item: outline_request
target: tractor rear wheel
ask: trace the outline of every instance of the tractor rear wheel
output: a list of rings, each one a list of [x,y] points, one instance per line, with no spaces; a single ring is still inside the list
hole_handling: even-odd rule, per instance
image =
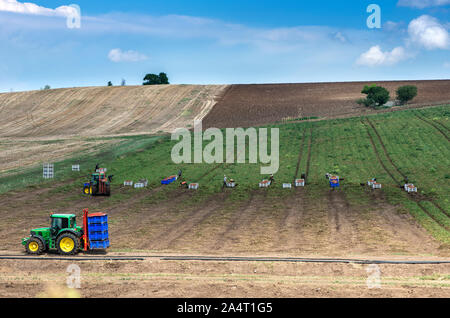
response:
[[[79,250],[80,246],[80,240],[70,233],[64,233],[57,239],[57,243],[56,244],[59,254],[64,255],[72,255],[76,254]]]
[[[91,191],[90,187],[84,187],[83,192],[85,195],[89,195]]]
[[[35,238],[31,237],[33,238],[30,238],[26,245],[26,252],[31,255],[38,255],[42,254],[45,250],[45,246],[41,239]]]

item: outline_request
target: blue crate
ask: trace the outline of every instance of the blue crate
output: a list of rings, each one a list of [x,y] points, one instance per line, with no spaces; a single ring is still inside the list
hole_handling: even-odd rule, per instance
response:
[[[177,179],[177,177],[175,176],[171,177],[170,177],[163,180],[161,182],[162,185],[168,185],[176,181]]]
[[[108,231],[108,223],[103,223],[99,224],[89,224],[88,227],[88,231],[91,232],[103,232]]]
[[[106,215],[102,216],[94,216],[88,217],[88,223],[89,225],[94,224],[98,224],[107,223],[108,221],[108,216]]]
[[[104,240],[106,241],[90,241],[90,248],[93,249],[105,249],[110,247],[110,243],[109,240]]]
[[[107,240],[109,239],[109,235],[108,231],[103,231],[105,232],[89,232],[89,239],[93,241],[102,241]]]

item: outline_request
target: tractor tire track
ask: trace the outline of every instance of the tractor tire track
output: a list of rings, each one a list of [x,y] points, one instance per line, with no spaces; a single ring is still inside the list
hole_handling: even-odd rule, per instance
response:
[[[367,121],[372,128],[376,135],[385,154],[387,159],[388,159],[391,164],[400,175],[404,178],[408,177],[403,173],[400,170],[395,164],[389,154],[384,143],[375,126],[370,120],[369,118],[366,118]]]
[[[432,200],[433,201],[429,201],[437,208],[448,217],[450,217],[450,213],[444,210],[439,204]]]
[[[428,121],[428,120],[421,116],[416,113],[413,114],[420,120],[433,127],[440,133],[450,142],[450,139],[444,131],[438,126],[432,122]]]
[[[240,211],[238,218],[233,222],[232,226],[228,227],[226,232],[223,236],[222,240],[221,249],[229,249],[231,245],[232,249],[234,249],[240,244],[242,244],[239,238],[241,234],[247,235],[249,234],[253,237],[257,234],[252,232],[252,224],[255,223],[258,218],[261,214],[261,210],[265,203],[267,195],[267,191],[264,191],[264,194],[261,196],[256,190],[252,195],[250,200],[246,204],[244,209]],[[248,239],[244,236],[243,240]]]
[[[304,146],[305,144],[306,129],[305,127],[302,138],[302,142],[300,148],[297,164],[296,168],[295,175],[294,179],[298,179],[298,174],[300,167],[301,161],[302,159]]]
[[[375,153],[378,160],[383,167],[386,172],[387,172],[394,182],[396,182],[401,187],[401,183],[397,181],[390,171],[388,170],[382,160],[376,147],[372,137],[367,126],[365,125],[364,121],[360,120],[365,126],[373,147],[373,149]],[[423,206],[419,200],[416,200],[407,195],[407,198],[412,201],[416,203],[423,212],[434,221],[439,226],[444,229],[444,230],[449,231],[449,227],[444,224],[443,224],[436,218]]]
[[[232,223],[227,226],[225,230],[221,233],[219,235],[220,238],[214,247],[214,250],[217,250],[223,248],[225,241],[229,236],[230,233],[238,228],[238,225],[245,223],[244,220],[245,220],[243,211],[244,212],[246,211],[250,208],[254,201],[255,192],[252,191],[248,200],[246,204],[241,209],[237,209],[237,210],[234,214],[234,218]]]
[[[310,136],[308,148],[307,164],[306,167],[306,178],[308,179],[309,177],[310,167],[312,151],[313,132],[313,126],[311,126],[310,131]]]
[[[168,233],[164,232],[156,236],[153,240],[153,242],[157,242],[153,245],[155,249],[156,248],[161,249],[161,247],[164,249],[170,248],[174,243],[185,235],[190,230],[197,225],[200,224],[216,211],[218,207],[208,208],[204,211],[199,214],[194,210],[189,213],[180,220],[170,227],[174,228]],[[205,172],[198,180],[197,182],[199,182],[213,172],[222,166],[224,164],[219,164]],[[162,246],[157,243],[165,239],[166,243]]]
[[[369,129],[366,124],[362,119],[361,122],[365,127],[369,138],[376,156],[379,162],[383,168],[388,174],[395,183],[399,186],[402,184],[398,181],[396,179],[389,169],[386,166],[381,158],[377,148],[376,147],[374,140],[371,134],[370,133]]]
[[[450,132],[450,128],[449,128],[443,123],[438,120],[434,120],[434,124],[435,123],[437,124],[448,132]]]
[[[377,130],[371,121],[367,118],[367,122],[368,122],[377,136],[380,143],[387,158],[391,164],[402,177],[406,179],[408,177],[404,174],[403,174],[393,161],[388,152]],[[433,199],[429,199],[434,205],[446,215],[449,216],[449,213],[447,212],[436,203],[435,203]],[[420,117],[416,115],[419,119]]]
[[[444,224],[440,224],[442,223],[435,217],[430,213],[429,212],[423,205],[420,201],[416,201],[417,205],[432,219],[440,226],[445,229],[445,230],[450,232],[450,227]]]
[[[181,220],[174,225],[169,233],[165,233],[164,235],[166,242],[158,247],[163,250],[173,248],[175,243],[186,235],[199,225],[200,225],[207,219],[211,216],[218,211],[218,206],[222,206],[220,204],[226,198],[221,198],[217,204],[213,204],[205,209],[199,212],[195,211],[193,215],[186,219]]]
[[[356,247],[361,240],[357,237],[359,232],[358,225],[355,219],[355,215],[351,208],[349,203],[342,192],[330,188],[327,195],[327,201],[328,221],[330,232],[330,237],[331,241],[330,244],[334,248],[342,248],[349,245],[355,247]]]

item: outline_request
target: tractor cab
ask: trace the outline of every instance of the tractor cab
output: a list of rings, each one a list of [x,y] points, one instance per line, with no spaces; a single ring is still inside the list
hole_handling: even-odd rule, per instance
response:
[[[63,229],[76,229],[76,216],[74,215],[65,215],[55,214],[50,217],[51,223],[50,231],[57,234]]]

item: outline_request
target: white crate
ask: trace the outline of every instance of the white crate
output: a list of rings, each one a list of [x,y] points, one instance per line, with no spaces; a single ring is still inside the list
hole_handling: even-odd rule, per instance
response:
[[[414,186],[414,184],[405,184],[404,188],[406,192],[417,192],[417,188],[418,187]]]
[[[407,192],[410,193],[416,193],[418,192],[417,187],[416,187],[413,185],[409,185],[406,189]]]
[[[226,184],[227,188],[235,188],[236,187],[236,183],[234,182],[229,182]]]
[[[303,179],[299,179],[295,180],[295,186],[298,187],[304,187],[305,185],[305,180]]]
[[[144,187],[147,187],[148,185],[148,180],[146,179],[141,179],[138,183],[144,184]]]
[[[80,172],[80,165],[72,165],[72,171],[79,172]]]
[[[283,189],[291,189],[292,188],[292,184],[290,183],[284,183],[283,185]]]
[[[133,186],[134,182],[132,181],[124,181],[124,186]]]
[[[46,179],[50,179],[54,178],[54,164],[51,164],[47,163],[43,165],[43,178]]]
[[[381,189],[382,187],[382,185],[380,183],[374,182],[372,184],[372,189]]]
[[[145,185],[142,183],[135,183],[134,186],[135,189],[140,188],[145,188]]]
[[[268,188],[271,184],[272,183],[268,180],[263,180],[260,184],[259,182],[259,187],[262,188]]]
[[[194,190],[198,190],[199,188],[199,184],[195,183],[191,183],[190,185],[189,183],[189,189]]]

